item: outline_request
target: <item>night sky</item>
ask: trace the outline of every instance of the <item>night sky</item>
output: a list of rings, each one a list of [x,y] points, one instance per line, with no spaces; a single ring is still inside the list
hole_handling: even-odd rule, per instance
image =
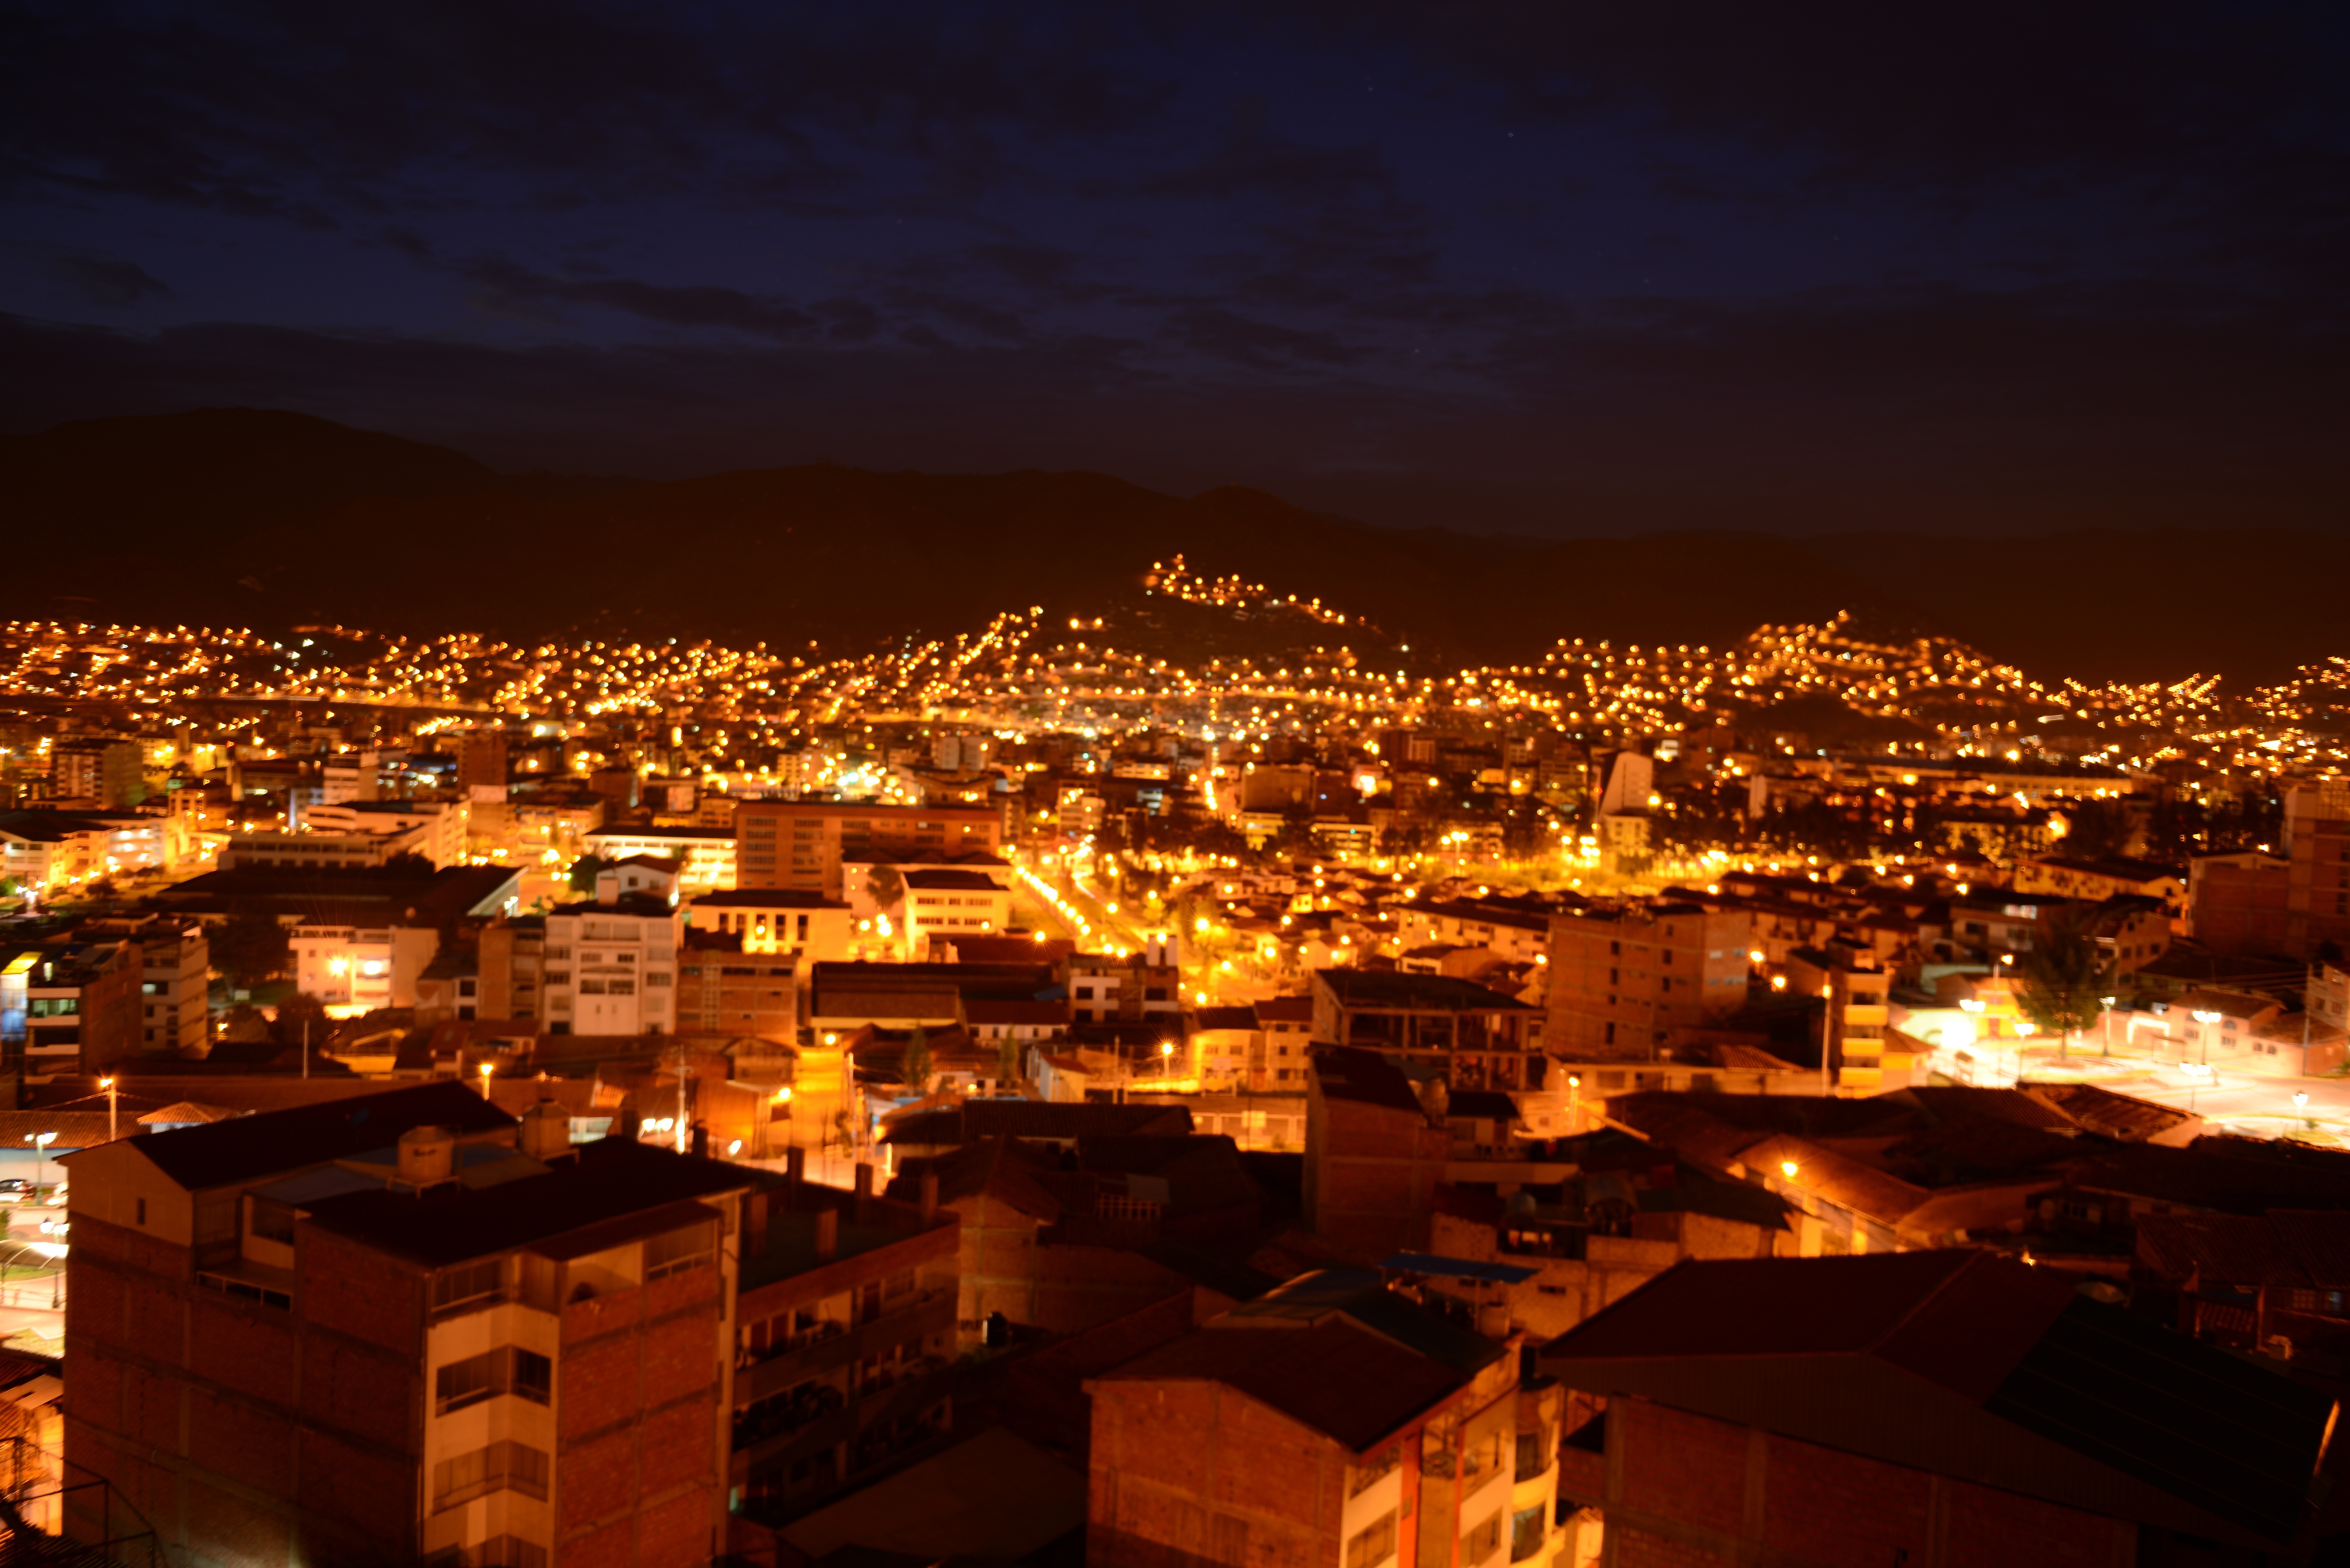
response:
[[[287,408],[459,446],[500,467],[660,476],[820,460],[895,470],[1097,469],[1180,492],[1238,483],[1376,523],[1593,534],[1683,526],[2000,534],[2072,526],[2349,524],[2350,6],[2039,0],[2012,5],[1508,4],[766,5],[92,4],[7,5],[0,58],[0,429],[218,404]]]

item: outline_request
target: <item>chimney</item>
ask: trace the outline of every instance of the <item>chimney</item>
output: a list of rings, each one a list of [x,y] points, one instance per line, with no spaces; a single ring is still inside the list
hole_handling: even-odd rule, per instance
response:
[[[856,1221],[860,1224],[867,1223],[873,1192],[874,1169],[870,1162],[859,1161],[855,1168]]]
[[[764,1255],[767,1247],[770,1231],[770,1194],[754,1191],[746,1195],[743,1199],[744,1255],[753,1257]]]
[[[837,1210],[827,1208],[818,1211],[816,1217],[815,1251],[816,1261],[820,1262],[832,1261],[837,1253],[839,1214]]]
[[[920,1211],[926,1224],[935,1217],[939,1197],[939,1181],[935,1171],[924,1171],[920,1179]]]

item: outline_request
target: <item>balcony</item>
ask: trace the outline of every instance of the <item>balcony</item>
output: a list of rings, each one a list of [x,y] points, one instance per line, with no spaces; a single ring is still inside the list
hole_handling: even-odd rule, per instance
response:
[[[955,1293],[939,1290],[920,1293],[861,1324],[785,1342],[785,1348],[739,1370],[735,1381],[735,1403],[744,1405],[787,1390],[806,1380],[856,1363],[894,1345],[954,1331],[956,1310]]]

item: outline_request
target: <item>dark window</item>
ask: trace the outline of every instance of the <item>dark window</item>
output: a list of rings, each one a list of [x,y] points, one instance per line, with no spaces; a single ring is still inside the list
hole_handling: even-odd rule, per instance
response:
[[[503,1293],[503,1260],[492,1259],[446,1271],[434,1280],[433,1304],[435,1314],[463,1310],[499,1299]]]
[[[510,1346],[503,1346],[441,1367],[436,1375],[436,1411],[442,1415],[500,1394],[510,1394],[544,1405],[551,1399],[551,1361],[544,1355]]]
[[[502,1490],[513,1490],[541,1500],[547,1496],[548,1459],[545,1453],[511,1440],[502,1440],[435,1465],[433,1479],[433,1507],[438,1511]]]

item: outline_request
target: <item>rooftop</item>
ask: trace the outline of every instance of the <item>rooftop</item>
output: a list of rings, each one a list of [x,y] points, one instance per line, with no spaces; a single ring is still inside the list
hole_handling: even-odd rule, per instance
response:
[[[2292,1539],[2331,1428],[2334,1401],[2276,1373],[2078,1293],[2066,1277],[1985,1252],[1937,1251],[1832,1258],[1683,1262],[1551,1343],[1542,1366],[1577,1390],[1648,1397],[1665,1405],[1920,1469],[1953,1475],[2096,1513],[2238,1541]]]
[[[1526,1004],[1472,981],[1448,976],[1347,969],[1315,970],[1315,982],[1326,988],[1343,1008],[1459,1012],[1536,1011]]]
[[[451,1081],[335,1099],[324,1104],[238,1117],[140,1137],[133,1147],[173,1182],[191,1191],[229,1186],[360,1155],[395,1143],[400,1133],[420,1126],[443,1126],[462,1136],[512,1130],[515,1119],[486,1102],[476,1091]]]

